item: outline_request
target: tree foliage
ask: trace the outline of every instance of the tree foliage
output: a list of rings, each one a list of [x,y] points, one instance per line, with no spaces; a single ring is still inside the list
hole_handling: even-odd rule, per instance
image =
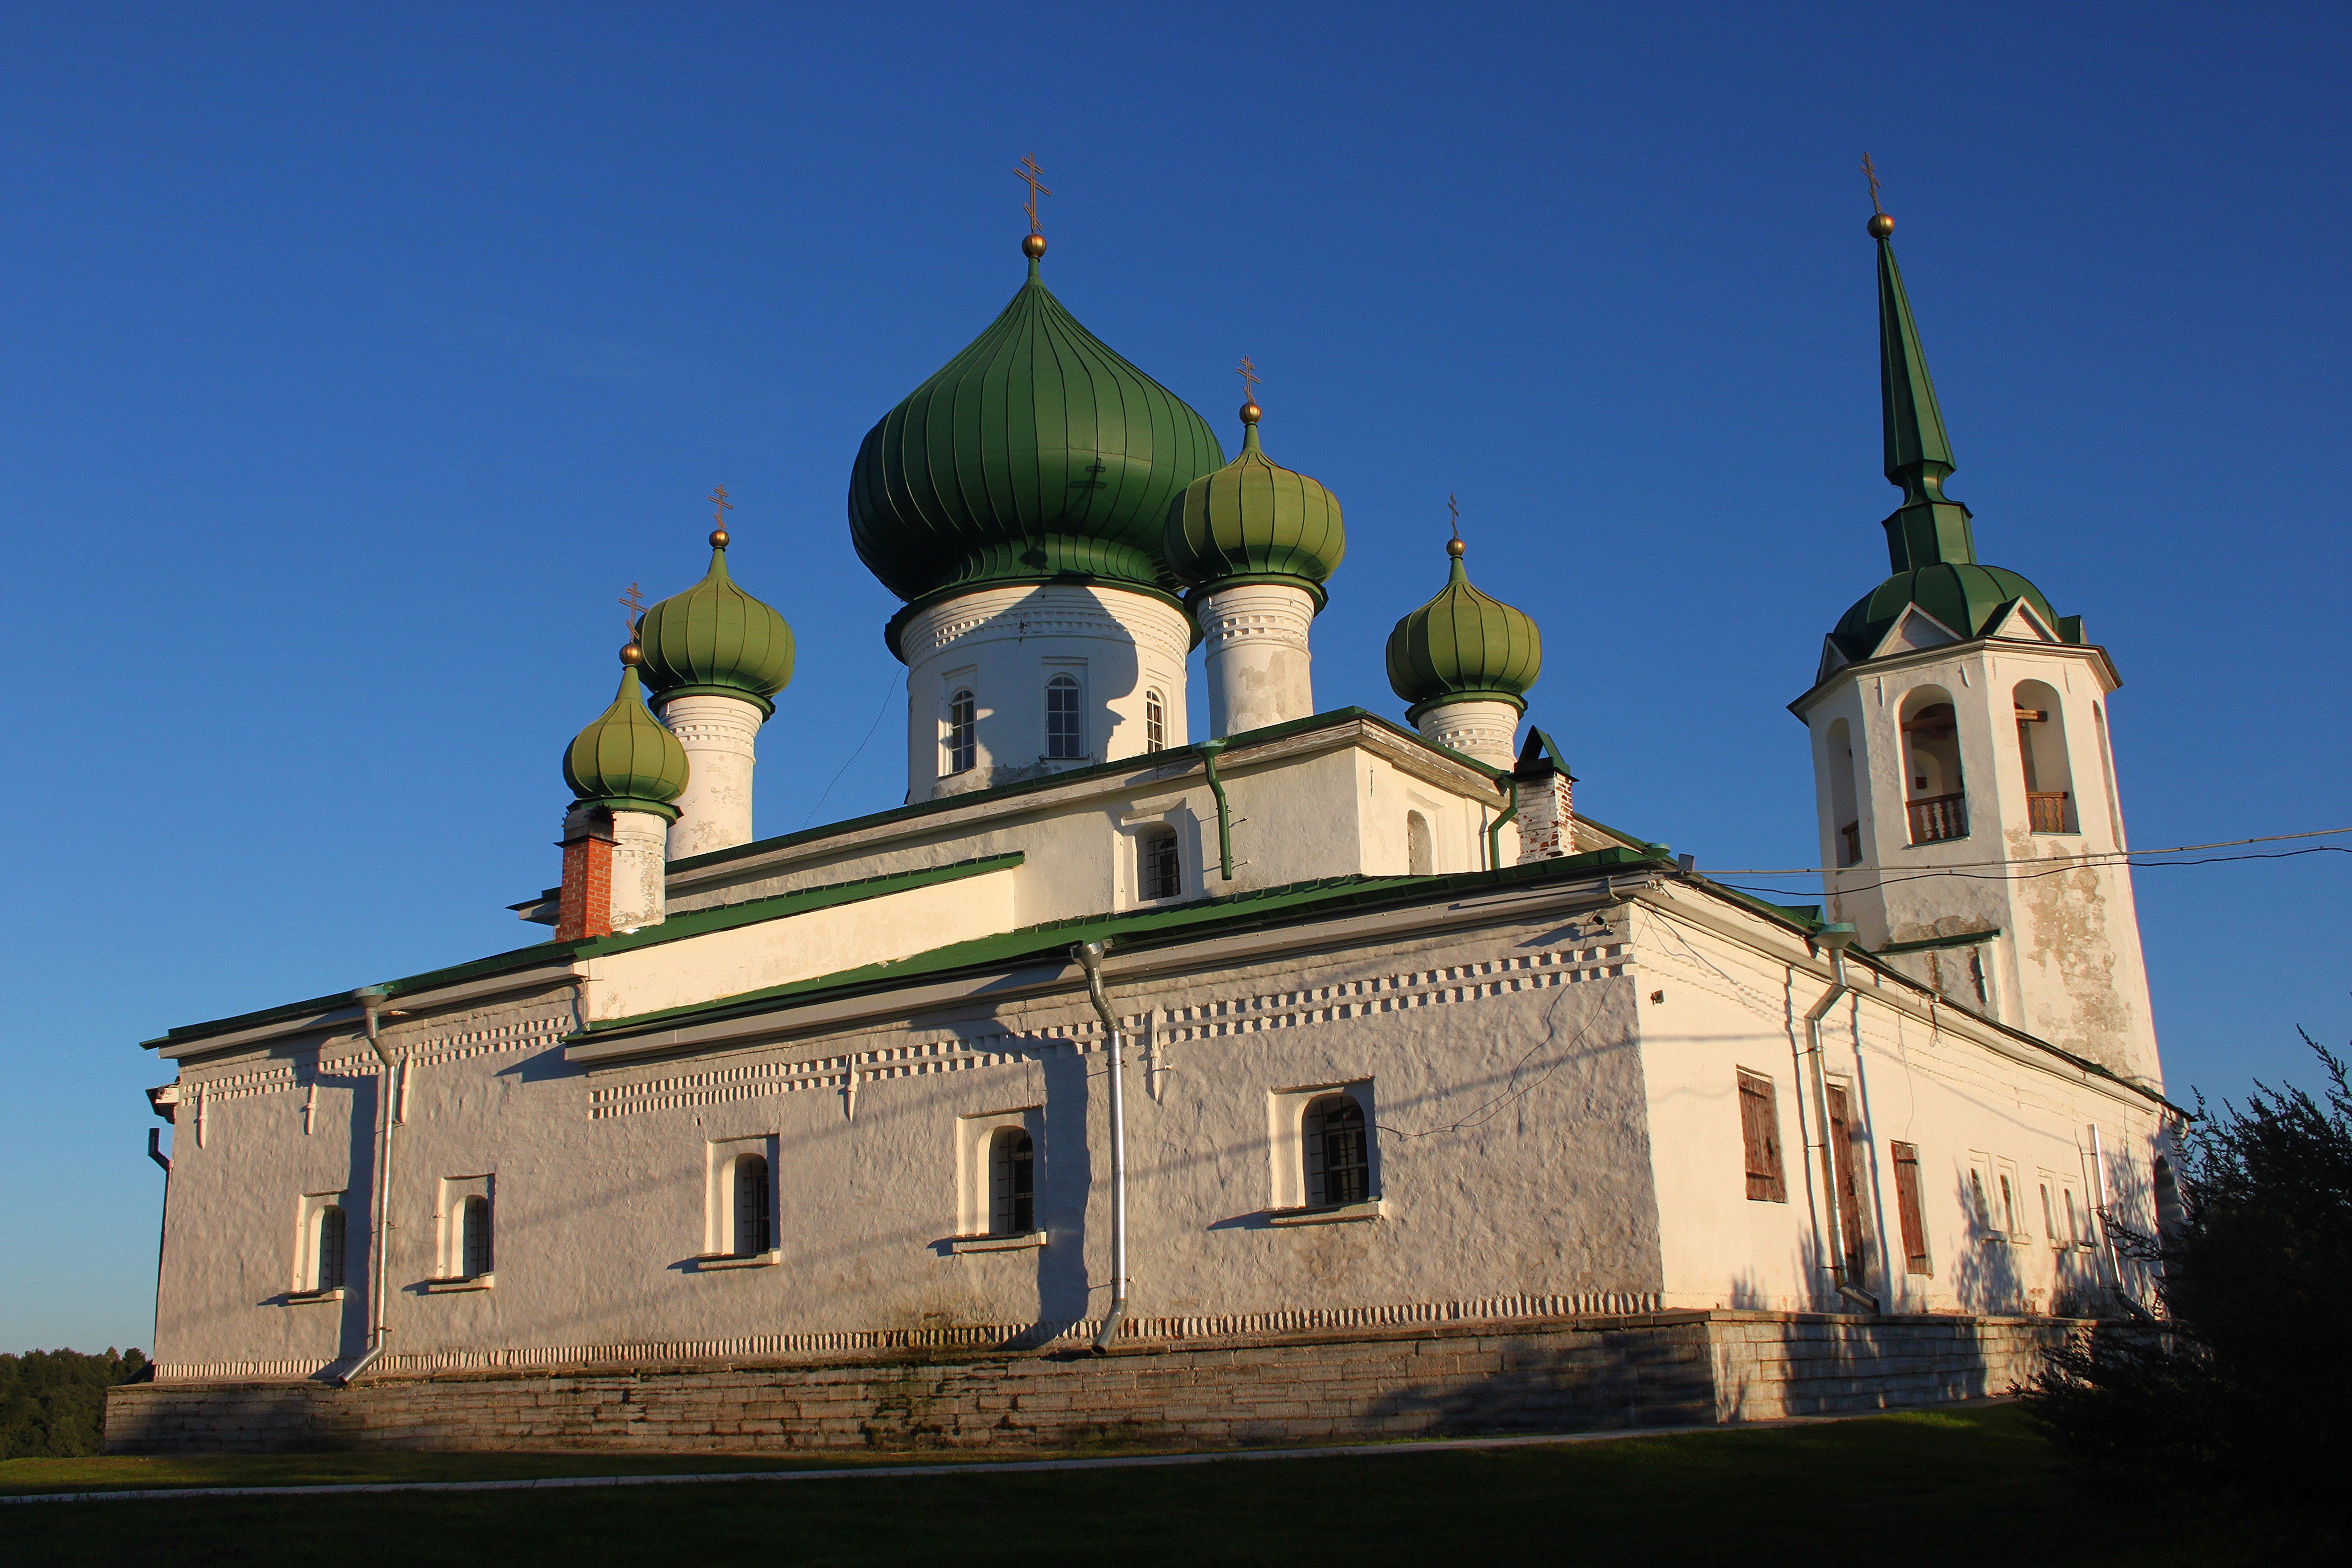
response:
[[[0,1355],[0,1458],[89,1456],[103,1452],[105,1390],[145,1373],[148,1360],[138,1348],[120,1352],[110,1348],[100,1355],[66,1350]]]
[[[2137,1311],[2050,1354],[2027,1399],[2038,1423],[2055,1441],[2114,1476],[2162,1485],[2227,1485],[2303,1508],[2344,1509],[2340,1489],[2352,1452],[2352,1347],[2339,1318],[2352,1293],[2352,1094],[2344,1063],[2305,1035],[2326,1076],[2321,1096],[2259,1085],[2244,1104],[2209,1112],[2203,1101],[2181,1144],[2181,1219],[2164,1235],[2116,1237],[2157,1268],[2160,1311]]]

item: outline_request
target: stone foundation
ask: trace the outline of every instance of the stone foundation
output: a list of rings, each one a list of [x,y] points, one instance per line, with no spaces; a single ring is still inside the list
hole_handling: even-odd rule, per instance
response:
[[[2031,1375],[2039,1348],[2075,1326],[2067,1320],[1942,1317],[1874,1318],[1725,1311],[1333,1333],[1124,1348],[1108,1356],[1024,1354],[439,1374],[371,1379],[346,1390],[320,1382],[131,1384],[109,1391],[106,1449],[117,1453],[364,1449],[609,1449],[1068,1448],[1106,1444],[1199,1448],[1717,1422],[1917,1405],[2004,1393]]]

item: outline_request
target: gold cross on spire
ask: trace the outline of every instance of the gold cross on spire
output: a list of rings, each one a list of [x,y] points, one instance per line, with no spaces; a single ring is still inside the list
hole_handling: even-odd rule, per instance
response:
[[[625,595],[616,601],[628,614],[625,618],[632,641],[636,637],[638,625],[646,608],[643,602],[639,584],[633,582]]]
[[[1016,175],[1029,185],[1029,195],[1024,208],[1031,223],[1031,234],[1042,235],[1035,198],[1040,195],[1050,195],[1055,193],[1042,182],[1042,170],[1033,154],[1025,154],[1015,171]]]
[[[715,487],[709,500],[714,506],[714,524],[722,530],[725,526],[724,510],[733,510],[732,503],[727,499],[728,493],[722,486]]]
[[[1457,542],[1460,541],[1458,503],[1454,493],[1449,491],[1448,503],[1453,540]]]
[[[1884,216],[1884,211],[1880,199],[1880,183],[1870,157],[1865,152],[1860,167],[1869,183],[1875,215]]]
[[[1245,354],[1241,360],[1236,373],[1245,383],[1245,403],[1255,403],[1255,387],[1262,379],[1257,374],[1251,359]]]

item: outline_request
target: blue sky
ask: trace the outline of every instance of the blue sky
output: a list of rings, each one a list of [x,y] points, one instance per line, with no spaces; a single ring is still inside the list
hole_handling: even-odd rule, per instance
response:
[[[1323,479],[1346,504],[1350,549],[1316,635],[1318,701],[1396,711],[1379,661],[1388,626],[1443,582],[1445,495],[1459,492],[1476,580],[1538,616],[1548,651],[1530,715],[1563,740],[1590,813],[1725,867],[1811,866],[1817,852],[1803,730],[1782,708],[1809,684],[1822,632],[1885,572],[1865,150],[1875,157],[1984,559],[2027,573],[2118,660],[2115,745],[2133,841],[2149,847],[2352,825],[2345,690],[2347,109],[2352,15],[2336,6],[1704,7],[414,5],[383,7],[0,5],[0,497],[20,673],[7,700],[5,987],[0,991],[0,1350],[149,1342],[160,1173],[144,1160],[144,1088],[170,1073],[135,1044],[169,1026],[413,972],[529,941],[504,906],[556,879],[561,745],[611,699],[622,587],[670,594],[700,574],[710,486],[733,492],[736,575],[794,622],[803,656],[762,748],[757,820],[765,833],[896,805],[904,784],[895,693],[879,627],[895,605],[850,552],[843,495],[862,432],[988,322],[1022,279],[1019,155],[1047,170],[1048,282],[1096,332],[1234,435],[1237,357],[1258,363],[1269,455]],[[2138,895],[2169,1085],[2178,1097],[2313,1075],[2293,1031],[2352,1038],[2343,855],[2143,871]]]

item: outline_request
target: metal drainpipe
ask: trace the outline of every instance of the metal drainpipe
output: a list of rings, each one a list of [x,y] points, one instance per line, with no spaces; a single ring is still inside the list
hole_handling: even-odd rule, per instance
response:
[[[1846,976],[1843,952],[1857,934],[1852,922],[1838,922],[1821,927],[1816,937],[1831,952],[1832,984],[1805,1016],[1808,1048],[1811,1058],[1816,1119],[1821,1139],[1823,1196],[1827,1221],[1826,1245],[1831,1257],[1833,1279],[1838,1293],[1875,1313],[1882,1310],[1880,1302],[1850,1278],[1843,1246],[1839,1205],[1836,1162],[1826,1095],[1825,1058],[1819,1026],[1830,1009],[1852,990]]]
[[[1490,823],[1486,830],[1487,869],[1499,869],[1499,835],[1502,828],[1515,820],[1518,808],[1516,788],[1513,788],[1508,806]]]
[[[1105,1353],[1128,1314],[1127,1177],[1124,1131],[1123,1047],[1118,1022],[1103,987],[1100,966],[1108,944],[1097,942],[1080,944],[1072,952],[1086,973],[1089,996],[1106,1029],[1109,1059],[1109,1114],[1112,1151],[1113,1202],[1112,1229],[1113,1258],[1112,1304],[1093,1346],[1097,1353]]]
[[[1226,881],[1233,880],[1233,861],[1230,811],[1226,794],[1217,771],[1218,758],[1227,742],[1223,740],[1213,740],[1201,743],[1196,749],[1202,758],[1206,780],[1217,805],[1221,879]]]
[[[383,1354],[386,1331],[384,1321],[389,1186],[392,1173],[392,1135],[399,1087],[399,1068],[378,1039],[381,1011],[387,994],[380,987],[370,986],[352,993],[352,1001],[362,1008],[366,1040],[383,1066],[378,1096],[378,1136],[371,1204],[370,1320],[367,1349],[335,1382],[347,1387]]]

